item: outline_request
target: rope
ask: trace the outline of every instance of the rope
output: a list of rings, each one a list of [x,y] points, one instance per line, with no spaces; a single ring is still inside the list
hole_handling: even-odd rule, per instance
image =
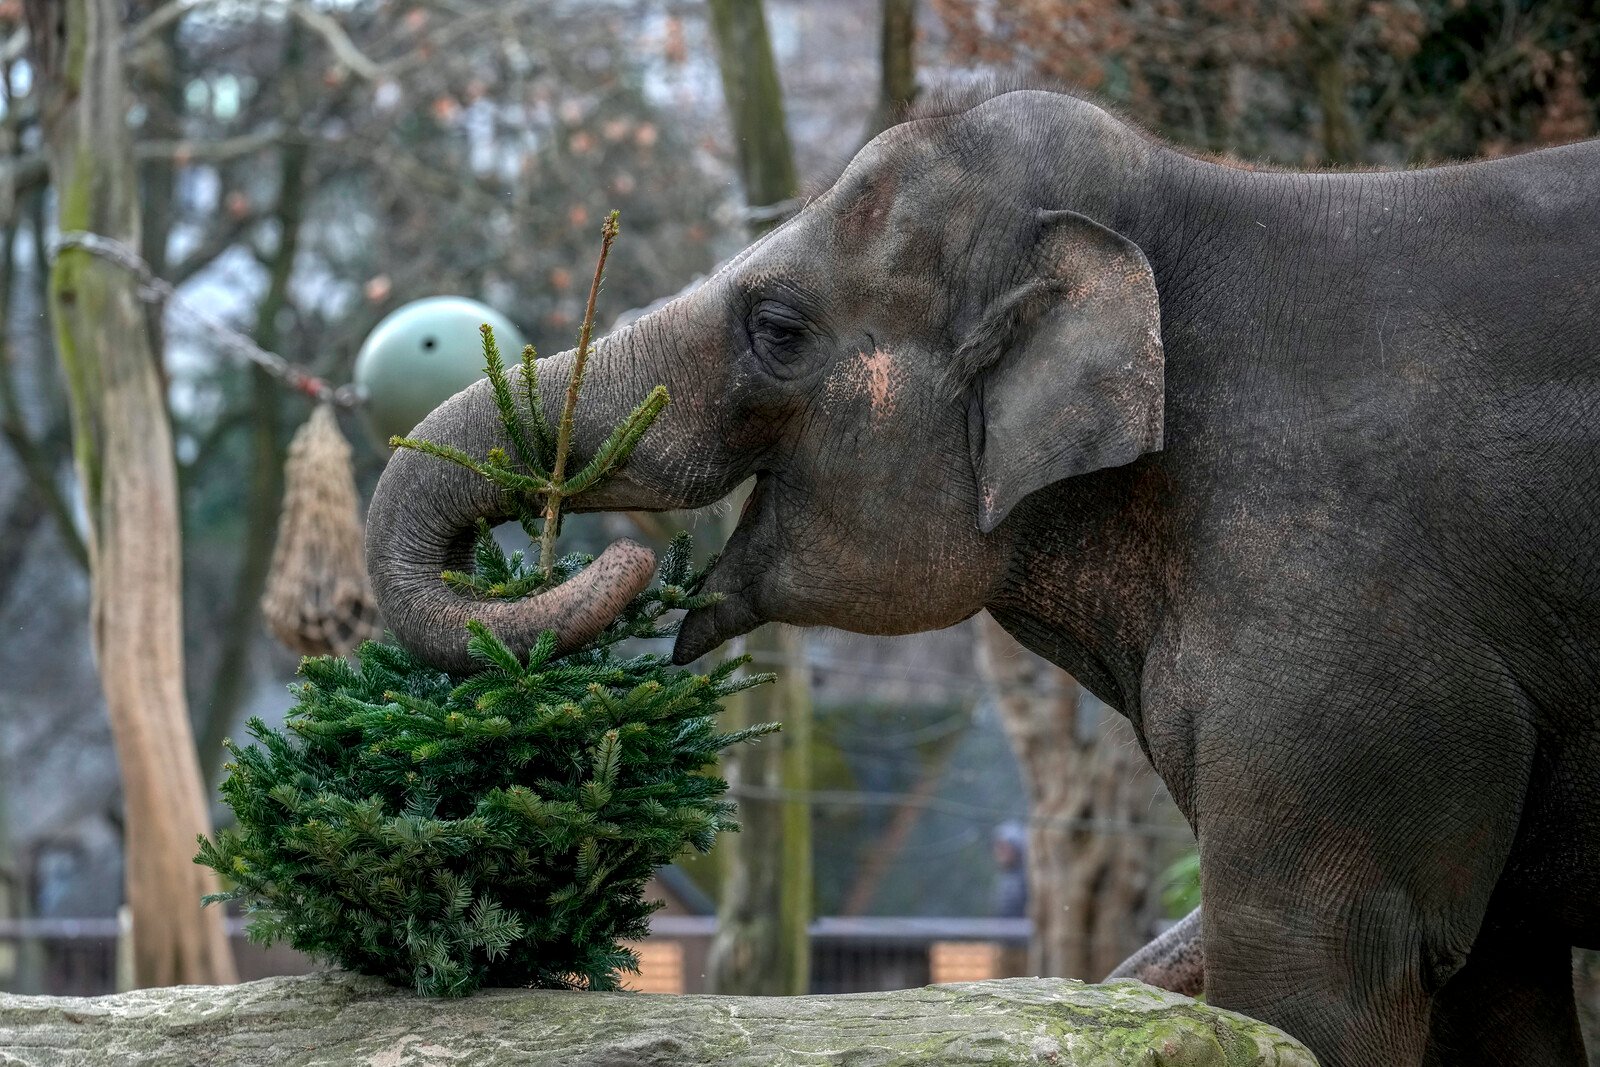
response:
[[[67,231],[58,235],[51,244],[52,259],[68,248],[78,248],[125,269],[140,279],[140,299],[150,304],[161,305],[200,326],[223,348],[257,366],[289,388],[317,401],[352,409],[361,402],[360,392],[352,383],[335,387],[309,370],[259,346],[246,336],[182,298],[172,284],[156,275],[150,266],[134,249],[115,239],[87,231]]]

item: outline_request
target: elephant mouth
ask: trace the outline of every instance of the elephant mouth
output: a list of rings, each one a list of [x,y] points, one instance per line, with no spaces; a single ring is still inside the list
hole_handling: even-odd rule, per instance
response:
[[[737,524],[707,580],[705,591],[721,595],[721,599],[715,604],[688,612],[683,619],[673,650],[672,661],[679,665],[687,664],[707,654],[725,642],[753,630],[766,621],[759,609],[759,590],[765,565],[757,546],[756,528],[764,516],[768,476],[758,477]]]
[[[764,621],[754,609],[753,598],[744,591],[724,594],[724,599],[716,604],[689,612],[684,618],[674,645],[672,659],[675,664],[685,665],[709,653],[728,640],[754,630]]]

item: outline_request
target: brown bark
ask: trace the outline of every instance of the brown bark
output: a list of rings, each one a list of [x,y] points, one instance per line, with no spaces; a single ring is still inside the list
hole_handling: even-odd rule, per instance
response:
[[[1341,166],[1361,162],[1363,147],[1349,103],[1350,90],[1347,51],[1355,13],[1343,0],[1324,6],[1316,17],[1305,16],[1298,20],[1298,27],[1308,58],[1321,117],[1319,131],[1324,165]]]
[[[880,82],[878,98],[866,132],[866,139],[870,140],[900,118],[916,97],[917,92],[915,51],[916,39],[915,20],[916,0],[882,0],[880,50]]]
[[[201,911],[199,898],[216,887],[210,873],[192,863],[196,837],[211,830],[184,698],[180,603],[180,548],[172,439],[135,277],[77,247],[60,252],[50,276],[51,315],[74,415],[74,451],[90,527],[91,633],[120,766],[125,800],[126,898],[133,914],[133,977],[142,986],[236,981],[220,910]],[[30,34],[41,79],[42,112],[61,231],[87,230],[139,247],[139,218],[134,157],[126,125],[119,12],[114,0],[28,0]]]
[[[761,0],[711,0],[711,23],[725,97],[748,204],[757,208],[779,204],[796,196],[798,185],[792,148],[786,126],[781,87],[772,53]],[[782,220],[771,218],[752,226],[755,236]]]
[[[147,38],[128,57],[129,94],[144,104],[146,116],[139,133],[144,141],[176,142],[182,134],[183,88],[178,75],[178,24],[175,20]],[[141,204],[141,232],[140,253],[154,276],[167,278],[169,237],[176,213],[178,164],[170,153],[142,160],[138,180]],[[148,307],[146,317],[151,354],[165,375],[165,325],[161,305]]]
[[[1158,907],[1158,833],[1154,778],[1125,717],[1109,713],[1100,724],[1082,722],[1079,687],[1070,676],[1021,648],[986,612],[980,618],[980,660],[1023,775],[1030,802],[1028,865],[1029,915],[1035,927],[1029,953],[1029,974],[1100,981],[1144,942]]]

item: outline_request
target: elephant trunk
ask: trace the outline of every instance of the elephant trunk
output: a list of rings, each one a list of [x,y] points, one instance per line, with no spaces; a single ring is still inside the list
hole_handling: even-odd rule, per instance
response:
[[[572,651],[596,636],[653,577],[654,557],[648,548],[624,539],[614,544],[588,569],[549,591],[517,602],[486,601],[464,596],[439,580],[443,569],[468,570],[477,520],[499,523],[512,517],[510,500],[491,482],[449,461],[404,449],[391,458],[376,488],[367,517],[367,561],[377,602],[387,625],[401,643],[428,662],[452,671],[468,671],[466,621],[476,618],[521,656],[545,629],[559,634],[558,652]],[[694,294],[600,341],[590,356],[566,474],[580,470],[613,429],[656,383],[668,386],[672,401],[625,466],[574,501],[573,510],[661,510],[701,506],[722,497],[749,473],[747,457],[733,457],[719,445],[715,375],[686,354],[698,350],[715,355],[706,342],[715,332],[693,314],[702,305]],[[486,379],[462,391],[434,410],[410,435],[456,448],[479,460],[496,447],[514,454]],[[538,361],[539,395],[547,423],[556,426],[574,356],[570,352]],[[522,402],[521,367],[511,368],[513,394]]]
[[[410,450],[400,450],[390,461],[378,483],[367,516],[367,561],[376,598],[386,624],[401,644],[432,665],[457,673],[469,672],[466,622],[477,618],[521,657],[546,629],[558,632],[557,654],[580,648],[604,629],[654,576],[654,552],[630,539],[613,543],[589,568],[553,589],[519,601],[488,601],[465,596],[440,581],[445,569],[469,569],[477,520],[499,523],[512,517],[504,491],[483,478],[440,459]],[[456,447],[475,457],[484,457],[492,447],[509,448],[487,381],[481,381],[442,404],[413,431],[413,436]]]

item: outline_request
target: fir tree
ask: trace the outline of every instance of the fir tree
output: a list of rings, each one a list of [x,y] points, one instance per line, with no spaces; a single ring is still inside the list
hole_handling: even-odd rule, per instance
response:
[[[663,554],[658,584],[640,595],[589,646],[557,659],[549,632],[521,660],[481,624],[470,624],[469,652],[482,669],[459,677],[430,668],[393,643],[366,642],[353,663],[327,656],[303,661],[297,702],[280,732],[252,718],[249,748],[227,742],[233,758],[221,791],[238,824],[201,843],[197,861],[219,872],[234,888],[206,900],[240,900],[250,918],[249,935],[260,944],[284,939],[302,952],[433,995],[460,996],[486,984],[611,989],[638,961],[620,942],[645,937],[652,909],[642,891],[653,871],[687,848],[707,851],[719,830],[734,829],[724,781],[703,773],[727,746],[776,730],[773,723],[721,734],[714,722],[720,699],[772,677],[737,675],[742,657],[703,675],[674,667],[659,654],[618,655],[619,641],[675,634],[666,612],[711,604],[684,533]],[[503,553],[488,527],[480,524],[472,573],[447,573],[441,578],[470,595],[514,600],[568,579],[593,560],[584,556],[551,557],[559,504],[620,466],[667,399],[656,389],[577,476],[561,476],[593,313],[593,292],[560,430],[553,434],[540,418],[530,351],[524,352],[530,421],[520,415],[491,331],[483,328],[487,369],[517,460],[498,452],[480,460],[427,442],[397,441],[467,466],[501,486],[542,550],[539,562]],[[615,229],[615,213],[608,221],[596,288]]]

